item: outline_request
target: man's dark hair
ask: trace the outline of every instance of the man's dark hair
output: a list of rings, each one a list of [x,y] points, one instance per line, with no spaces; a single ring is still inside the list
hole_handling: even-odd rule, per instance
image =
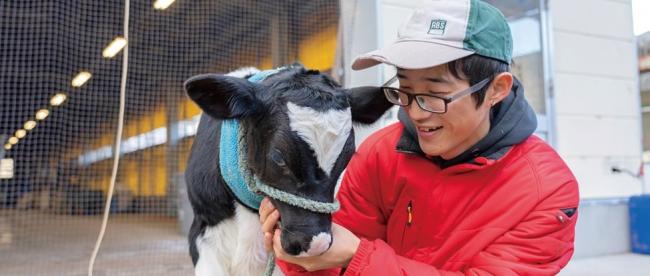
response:
[[[448,63],[447,64],[449,71],[455,78],[468,81],[471,86],[481,81],[486,78],[492,78],[501,73],[510,71],[510,65],[502,61],[474,54]],[[490,82],[484,86],[481,90],[471,95],[477,103],[477,109],[484,102],[486,91],[489,86],[492,82],[490,79]]]

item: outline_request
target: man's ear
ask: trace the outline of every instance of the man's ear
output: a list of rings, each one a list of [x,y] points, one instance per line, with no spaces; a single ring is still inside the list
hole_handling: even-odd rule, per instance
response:
[[[492,105],[500,102],[509,95],[513,85],[513,77],[511,73],[505,72],[501,73],[494,77],[493,81],[491,83],[491,93],[488,93],[486,102],[488,102]]]
[[[261,102],[256,97],[256,92],[259,88],[256,84],[252,83],[245,79],[217,74],[204,74],[192,77],[184,83],[184,87],[189,97],[206,113],[210,116],[217,119],[231,119],[244,117],[260,110],[262,106]]]
[[[348,96],[351,108],[352,118],[354,122],[365,124],[371,124],[378,120],[387,110],[393,106],[385,97],[380,87],[363,86],[365,87],[358,87],[347,90],[349,96]]]

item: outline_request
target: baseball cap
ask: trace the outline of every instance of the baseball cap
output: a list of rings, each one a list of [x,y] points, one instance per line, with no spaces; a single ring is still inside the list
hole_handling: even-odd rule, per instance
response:
[[[387,47],[358,56],[352,64],[354,70],[366,69],[380,63],[384,63],[405,69],[420,69],[432,67],[475,54],[499,60],[509,64],[512,57],[512,35],[506,19],[500,11],[491,5],[479,0],[428,0],[426,4],[416,9],[408,21],[399,31],[397,40]]]

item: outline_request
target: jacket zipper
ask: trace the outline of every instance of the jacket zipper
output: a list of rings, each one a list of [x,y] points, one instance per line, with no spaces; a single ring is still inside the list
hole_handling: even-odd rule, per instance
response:
[[[413,217],[413,211],[412,202],[410,199],[407,208],[407,216],[408,214],[407,221],[407,226],[410,227],[412,223]]]
[[[404,246],[404,242],[407,228],[410,228],[411,225],[413,220],[413,211],[412,200],[409,200],[406,210],[407,212],[407,220],[406,225],[403,229],[402,239],[401,243],[402,249]]]

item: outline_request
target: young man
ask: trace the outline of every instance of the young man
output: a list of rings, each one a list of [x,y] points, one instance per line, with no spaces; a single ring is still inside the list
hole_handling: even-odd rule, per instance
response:
[[[349,164],[338,194],[342,209],[334,215],[333,242],[329,250],[321,256],[302,258],[288,256],[279,245],[279,231],[273,231],[280,214],[266,200],[259,211],[267,249],[275,251],[285,274],[344,275],[554,275],[567,264],[573,252],[574,231],[579,200],[577,182],[567,166],[550,146],[532,134],[536,128],[536,115],[524,98],[523,86],[508,72],[512,49],[512,39],[506,20],[496,8],[477,0],[428,1],[426,6],[418,9],[399,33],[398,41],[387,47],[359,57],[353,64],[353,69],[362,69],[381,63],[396,66],[399,88],[382,88],[389,102],[402,106],[399,115],[400,122],[376,132],[363,143]]]

